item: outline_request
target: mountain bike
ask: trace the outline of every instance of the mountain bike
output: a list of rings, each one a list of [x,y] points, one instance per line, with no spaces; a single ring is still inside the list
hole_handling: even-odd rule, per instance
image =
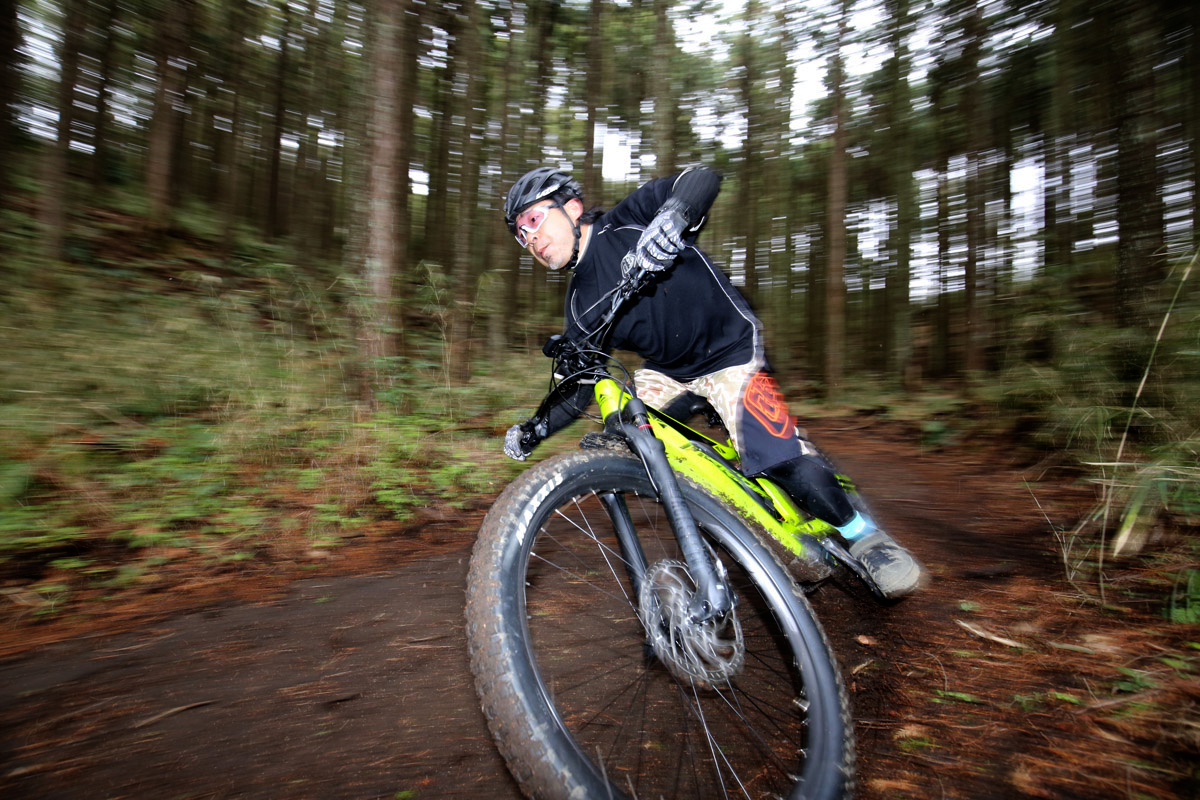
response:
[[[492,734],[520,788],[531,797],[597,798],[736,797],[842,798],[854,792],[855,749],[847,696],[834,656],[803,589],[855,564],[826,523],[806,515],[775,483],[740,473],[734,449],[639,401],[629,373],[606,353],[607,339],[622,308],[652,277],[627,260],[625,278],[604,298],[607,308],[591,332],[553,336],[543,350],[555,360],[550,391],[533,418],[541,421],[582,383],[591,383],[605,430],[585,434],[578,451],[552,457],[527,470],[499,496],[481,526],[471,560],[466,603],[467,637],[475,684]]]

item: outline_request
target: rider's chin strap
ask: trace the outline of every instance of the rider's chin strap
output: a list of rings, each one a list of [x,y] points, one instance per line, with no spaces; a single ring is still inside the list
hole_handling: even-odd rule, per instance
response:
[[[565,203],[555,201],[551,207],[560,209],[567,218],[572,228],[574,239],[573,249],[571,257],[562,269],[571,269],[576,265],[579,255],[581,239],[581,225],[574,221],[565,210]]]

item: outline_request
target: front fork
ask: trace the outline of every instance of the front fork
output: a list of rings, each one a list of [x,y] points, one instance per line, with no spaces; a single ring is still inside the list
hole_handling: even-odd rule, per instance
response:
[[[640,399],[631,397],[624,408],[632,422],[622,420],[618,423],[626,438],[642,461],[661,500],[690,572],[696,583],[696,589],[689,607],[689,615],[692,622],[697,623],[724,616],[733,610],[734,599],[729,587],[716,571],[691,513],[686,504],[675,473],[668,461],[663,443],[652,432],[646,408]],[[635,532],[628,523],[628,515],[610,505],[620,501],[613,497],[606,502],[613,517],[623,552],[635,575],[634,590],[640,593],[640,582],[648,567]]]

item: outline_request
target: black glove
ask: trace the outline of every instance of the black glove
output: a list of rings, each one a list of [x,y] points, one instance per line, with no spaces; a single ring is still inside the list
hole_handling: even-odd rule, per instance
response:
[[[503,448],[505,455],[515,460],[524,461],[542,439],[543,437],[538,434],[537,428],[542,426],[535,426],[532,420],[518,425],[514,425],[507,431]]]
[[[638,265],[650,273],[660,271],[670,267],[684,246],[683,236],[688,226],[686,211],[687,205],[676,198],[669,198],[662,206],[655,217],[642,234],[635,249]]]

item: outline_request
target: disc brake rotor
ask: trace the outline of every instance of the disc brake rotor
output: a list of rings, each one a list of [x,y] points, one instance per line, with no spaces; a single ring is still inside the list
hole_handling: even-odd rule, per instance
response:
[[[719,684],[735,676],[744,665],[745,651],[741,627],[734,610],[721,617],[698,622],[691,622],[689,608],[695,587],[686,564],[675,560],[661,560],[648,569],[639,595],[640,615],[655,654],[677,678],[703,685]]]

